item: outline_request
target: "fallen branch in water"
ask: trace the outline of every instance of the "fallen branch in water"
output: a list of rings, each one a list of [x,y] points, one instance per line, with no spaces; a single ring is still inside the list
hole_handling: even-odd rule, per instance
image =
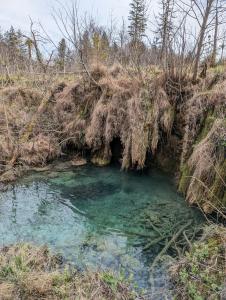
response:
[[[143,249],[143,251],[147,251],[148,250],[153,246],[157,244],[162,241],[162,240],[167,238],[167,236],[162,236],[160,237],[155,239],[146,245]]]
[[[174,242],[176,242],[176,241],[186,228],[190,226],[192,224],[192,220],[191,220],[185,224],[185,225],[181,227],[179,231],[174,235],[173,236],[171,239],[165,246],[161,251],[156,257],[153,262],[150,269],[153,270],[156,265],[163,255],[164,255]]]

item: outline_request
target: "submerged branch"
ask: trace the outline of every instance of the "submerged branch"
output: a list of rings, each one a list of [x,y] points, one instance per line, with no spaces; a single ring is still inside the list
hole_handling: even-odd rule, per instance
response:
[[[156,265],[162,257],[164,255],[174,242],[176,242],[176,241],[186,228],[190,226],[192,224],[192,220],[191,220],[185,224],[185,225],[181,227],[179,231],[174,235],[173,236],[171,239],[160,252],[156,257],[153,262],[150,269],[153,270]]]

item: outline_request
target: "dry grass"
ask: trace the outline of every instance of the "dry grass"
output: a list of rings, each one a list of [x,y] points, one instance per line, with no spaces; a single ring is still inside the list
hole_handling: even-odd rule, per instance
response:
[[[92,70],[91,75],[99,85],[97,86],[92,84],[92,82],[83,82],[82,80],[75,86],[67,88],[56,97],[56,103],[55,112],[60,124],[63,124],[61,129],[64,134],[66,139],[71,136],[71,141],[79,148],[83,137],[83,147],[87,146],[92,149],[95,156],[99,154],[108,155],[108,161],[111,155],[110,148],[110,143],[116,138],[120,138],[123,148],[122,167],[126,169],[131,167],[144,168],[147,152],[149,151],[155,154],[159,144],[161,134],[165,133],[167,136],[171,131],[173,120],[173,109],[167,96],[160,84],[161,80],[148,80],[145,86],[140,80],[129,77],[119,66],[109,70],[101,66],[97,66]]]
[[[86,76],[78,77],[73,84],[60,82],[54,87],[51,79],[41,92],[38,88],[10,87],[0,90],[0,172],[7,171],[4,176],[4,181],[16,178],[17,171],[8,171],[15,167],[45,166],[50,161],[58,158],[61,154],[69,149],[81,154],[87,149],[91,152],[91,161],[100,165],[110,164],[112,154],[111,144],[115,139],[120,140],[122,146],[120,159],[123,169],[143,169],[147,164],[148,160],[165,162],[170,166],[177,163],[180,155],[181,172],[180,189],[186,196],[190,203],[198,203],[206,212],[210,212],[214,209],[207,201],[218,207],[217,203],[207,190],[208,189],[219,198],[221,203],[223,198],[221,182],[226,182],[225,175],[220,166],[225,162],[224,156],[225,126],[225,97],[226,91],[225,76],[216,77],[215,75],[201,82],[188,93],[189,82],[183,82],[184,86],[179,88],[177,82],[168,82],[162,73],[152,76],[147,73],[143,76],[144,81],[136,76],[131,76],[118,65],[108,69],[102,65],[92,66],[90,73],[93,80]],[[191,98],[187,99],[189,94],[194,94]],[[182,93],[186,94],[182,100]],[[219,177],[223,178],[220,183]]]
[[[98,300],[127,300],[138,299],[135,293],[130,291],[126,282],[120,277],[115,276],[114,274],[109,272],[95,273],[85,272],[87,273],[79,273],[71,267],[62,266],[62,257],[51,255],[48,249],[44,247],[39,248],[26,244],[3,248],[0,252],[0,299],[3,300],[27,299],[32,300],[38,299],[55,300],[59,299]]]
[[[57,157],[61,152],[54,134],[50,131],[55,127],[54,120],[49,118],[51,114],[48,107],[44,107],[43,104],[44,94],[35,89],[28,89],[20,87],[12,87],[1,90],[0,95],[0,150],[1,154],[0,171],[7,171],[16,165],[19,166],[40,166],[45,164],[50,160]],[[4,175],[5,181],[7,181],[6,175]],[[9,181],[13,177],[9,176]]]
[[[217,172],[221,167],[225,160],[223,147],[221,145],[222,141],[226,140],[226,125],[225,120],[221,119],[216,119],[214,122],[212,127],[206,137],[195,147],[191,156],[188,161],[188,166],[192,172],[192,176],[190,182],[187,192],[187,198],[190,203],[194,203],[200,199],[206,198],[206,200],[210,200],[210,202],[203,200],[203,208],[206,213],[213,210],[213,206],[216,202],[219,208],[220,203],[217,203],[216,198],[214,202],[214,197],[217,197],[217,195],[209,195],[211,192],[211,188],[209,191],[206,187],[211,187],[213,183],[218,175]],[[226,189],[225,188],[225,178],[222,178],[222,190]]]
[[[187,111],[185,132],[183,140],[183,149],[181,159],[181,172],[180,189],[186,196],[187,200],[191,203],[196,203],[203,209],[205,213],[209,213],[215,210],[220,210],[224,211],[226,206],[225,198],[226,174],[224,170],[225,160],[226,123],[225,119],[226,111],[226,85],[224,80],[217,83],[213,89],[200,92],[194,95],[194,97],[187,102]]]

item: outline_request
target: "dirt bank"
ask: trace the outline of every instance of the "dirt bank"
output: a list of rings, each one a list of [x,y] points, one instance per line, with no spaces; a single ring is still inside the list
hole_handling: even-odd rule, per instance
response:
[[[226,82],[224,73],[210,76],[194,87],[189,80],[180,83],[179,87],[177,81],[170,81],[162,74],[144,74],[143,79],[127,72],[118,66],[108,69],[102,66],[93,67],[91,75],[94,80],[84,77],[78,78],[74,84],[61,83],[54,88],[46,89],[45,95],[36,89],[16,87],[1,90],[0,115],[0,150],[1,156],[0,169],[2,174],[1,181],[7,182],[16,178],[22,170],[34,167],[43,167],[53,160],[63,157],[76,155],[90,159],[94,163],[101,166],[108,164],[113,160],[121,163],[122,169],[141,169],[156,164],[162,168],[176,173],[179,180],[179,190],[186,195],[187,200],[191,203],[196,203],[207,212],[220,209],[225,206],[225,144],[226,136],[225,113],[225,90]]]

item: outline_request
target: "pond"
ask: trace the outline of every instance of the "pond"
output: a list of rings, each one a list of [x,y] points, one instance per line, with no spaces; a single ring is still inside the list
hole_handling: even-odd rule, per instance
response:
[[[162,248],[162,244],[158,243],[148,251],[144,251],[145,240],[150,241],[156,239],[156,228],[147,228],[144,224],[144,215],[149,214],[153,218],[162,217],[176,224],[191,219],[196,225],[204,221],[198,210],[187,206],[185,201],[177,192],[172,179],[168,176],[157,171],[149,171],[144,174],[132,172],[122,172],[116,167],[109,167],[99,168],[87,165],[87,166],[68,169],[64,171],[54,171],[42,173],[34,173],[22,179],[9,190],[0,194],[0,246],[7,245],[17,242],[32,242],[39,245],[46,244],[55,251],[59,252],[79,269],[89,269],[93,270],[106,269],[111,269],[117,272],[123,272],[126,276],[131,277],[138,287],[149,291],[157,299],[162,299],[162,295],[168,290],[167,265],[162,263],[158,265],[154,272],[150,272],[150,264]]]

